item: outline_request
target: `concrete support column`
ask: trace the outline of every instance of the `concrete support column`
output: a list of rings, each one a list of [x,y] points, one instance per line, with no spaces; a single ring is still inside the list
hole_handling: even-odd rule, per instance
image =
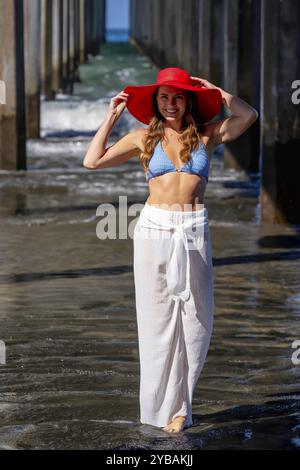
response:
[[[87,58],[86,53],[86,33],[85,28],[86,20],[85,15],[86,17],[86,8],[85,4],[86,0],[79,0],[79,13],[80,19],[79,23],[80,35],[79,43],[80,41],[79,49],[80,47],[80,62],[81,64],[85,63]]]
[[[84,23],[85,29],[85,44],[86,50],[85,55],[88,59],[88,54],[95,55],[99,54],[100,50],[100,46],[105,37],[105,0],[89,0],[85,2],[84,13],[85,19]]]
[[[105,43],[105,38],[106,18],[106,0],[101,0],[100,5],[100,9],[99,28],[100,33],[99,37],[100,43],[100,49],[102,43]]]
[[[260,74],[261,52],[260,15],[260,0],[239,0],[239,6],[238,27],[239,31],[238,44],[238,86],[237,91],[238,95],[260,112]],[[236,165],[249,173],[258,173],[259,169],[259,119],[236,141],[232,143],[236,144],[232,148],[235,158]]]
[[[62,83],[63,91],[68,91],[69,82],[70,60],[69,51],[70,53],[70,32],[69,34],[70,26],[70,21],[69,10],[70,0],[63,0],[63,8],[62,12],[63,16],[63,20],[62,43]]]
[[[26,123],[25,100],[24,57],[24,44],[23,0],[0,0],[0,8],[1,12],[0,19],[0,79],[6,83],[6,104],[0,104],[0,168],[3,170],[11,170],[26,169]]]
[[[56,92],[62,89],[62,37],[63,29],[62,6],[62,0],[52,0],[52,13],[53,17],[52,26],[52,89]]]
[[[222,87],[224,86],[223,61],[223,47],[222,47],[224,35],[223,7],[223,0],[214,0],[213,4],[210,3],[211,10],[210,13],[210,75],[210,81],[216,85]],[[202,41],[202,48],[204,45]],[[201,64],[203,63],[201,60]]]
[[[74,77],[75,81],[79,81],[78,67],[80,63],[80,0],[75,0],[75,54],[74,58],[75,62],[75,75]]]
[[[173,0],[165,0],[164,2],[165,10],[163,26],[163,42],[165,46],[166,51],[168,51],[168,58],[167,56],[169,66],[176,66],[177,60],[176,54],[177,42],[177,35],[175,26],[176,24],[176,11],[174,7],[174,3]]]
[[[151,9],[152,7],[154,21],[152,23],[153,31],[154,35],[152,45],[153,43],[153,49],[154,59],[157,64],[161,65],[167,62],[167,53],[163,39],[164,34],[163,33],[163,29],[165,13],[165,7],[164,3],[159,0],[152,0],[151,5]]]
[[[223,15],[224,27],[223,50],[223,88],[232,95],[238,95],[238,14],[238,0],[223,0]],[[224,168],[231,168],[240,169],[237,161],[236,142],[230,142],[224,146]],[[224,117],[229,117],[231,114],[229,110],[225,107],[224,109],[225,115]]]
[[[197,75],[199,68],[199,50],[198,46],[199,36],[199,7],[201,3],[199,0],[190,0],[188,9],[185,3],[181,4],[182,8],[181,15],[182,15],[183,29],[181,29],[182,39],[182,52],[183,56],[181,62],[186,70],[192,75]]]
[[[141,36],[142,24],[144,16],[144,15],[141,14],[143,5],[141,1],[136,0],[132,0],[132,8],[134,11],[134,21],[133,25],[134,35],[136,42],[140,44],[141,40]],[[154,31],[152,29],[152,35],[154,35]]]
[[[101,2],[97,1],[98,0],[93,0],[93,23],[92,21],[93,27],[93,55],[97,55],[99,53],[101,36],[101,20],[100,22],[101,14]]]
[[[298,156],[300,152],[300,105],[292,103],[292,84],[294,80],[299,79],[300,63],[300,33],[299,29],[300,13],[300,4],[298,0],[290,0],[286,2],[273,2],[269,0],[261,0],[262,12],[263,53],[262,62],[262,108],[263,118],[261,130],[262,134],[261,151],[262,158],[261,165],[262,177],[260,198],[262,222],[277,223],[287,222],[299,224],[300,220],[300,201],[299,168]]]
[[[175,5],[176,17],[175,28],[177,37],[176,46],[176,52],[177,66],[180,67],[185,67],[183,66],[184,60],[183,56],[184,42],[184,34],[185,26],[182,20],[182,16],[183,14],[185,1],[183,0],[178,0]]]
[[[91,3],[90,8],[90,17],[91,31],[90,29],[91,37],[91,54],[94,55],[96,54],[97,33],[96,20],[96,4],[95,0],[90,0]]]
[[[259,110],[260,104],[259,100],[260,78],[260,17],[259,13],[260,7],[260,2],[255,0],[225,0],[224,5],[224,82],[223,87],[226,91],[243,99]],[[259,121],[255,121],[257,122],[252,126],[236,140],[225,144],[224,155],[224,166],[226,169],[231,168],[244,171],[257,173],[259,169]],[[225,117],[231,115],[225,107]]]
[[[23,0],[24,14],[24,51],[25,73],[25,91],[26,111],[27,133],[27,138],[39,138],[40,134],[40,24],[41,4],[39,0]]]
[[[45,99],[54,99],[55,94],[52,87],[52,0],[41,0],[41,49],[40,53],[41,71],[41,92]]]
[[[85,56],[86,54],[86,59],[88,59],[88,55],[91,54],[92,50],[92,21],[91,2],[88,0],[85,3],[85,45],[86,49]]]
[[[194,38],[198,40],[193,46],[193,55],[196,59],[197,63],[193,65],[193,69],[195,68],[198,74],[203,77],[211,81],[211,21],[212,5],[210,0],[201,0],[194,2],[194,9],[195,13],[194,18],[194,22],[197,22],[193,26],[196,32],[198,30],[198,38]]]
[[[71,93],[73,92],[73,86],[75,74],[76,65],[75,62],[75,0],[69,0],[69,75],[68,79]]]

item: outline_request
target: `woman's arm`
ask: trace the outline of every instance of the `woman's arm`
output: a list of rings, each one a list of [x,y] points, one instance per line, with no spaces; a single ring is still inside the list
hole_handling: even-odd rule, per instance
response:
[[[233,114],[232,116],[219,121],[208,124],[208,126],[211,130],[211,138],[214,144],[218,145],[235,139],[245,132],[256,120],[259,114],[256,109],[243,100],[227,92],[221,88],[215,86],[206,80],[195,77],[190,78],[200,80],[205,87],[210,88],[216,88],[221,92],[223,104],[228,107]]]
[[[139,143],[140,129],[130,132],[110,147],[106,148],[108,139],[112,129],[115,123],[125,109],[128,95],[124,92],[121,92],[111,99],[108,112],[104,121],[92,140],[89,146],[83,161],[84,168],[93,169],[106,168],[116,166],[126,161],[140,153]]]
[[[106,147],[109,136],[117,119],[115,113],[108,112],[105,119],[90,143],[87,151],[83,161],[83,167],[90,169],[94,169],[98,162],[102,157],[106,150]]]
[[[113,115],[108,114],[106,118],[94,137],[89,146],[83,161],[83,167],[90,169],[96,169],[107,168],[117,166],[125,162],[131,158],[140,154],[140,149],[138,145],[139,140],[138,140],[140,129],[133,130],[119,140],[119,141],[107,148],[106,147],[108,139],[116,119]]]

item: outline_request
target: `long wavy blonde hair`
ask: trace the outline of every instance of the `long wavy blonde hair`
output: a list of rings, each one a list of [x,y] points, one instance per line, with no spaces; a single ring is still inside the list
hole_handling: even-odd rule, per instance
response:
[[[186,93],[187,103],[185,112],[183,116],[183,131],[180,137],[183,147],[180,152],[180,158],[183,163],[184,164],[190,160],[190,154],[197,146],[201,141],[199,134],[203,132],[204,124],[201,120],[197,112],[195,96],[193,92],[187,91]],[[159,88],[158,86],[152,96],[153,99],[154,115],[150,121],[146,135],[143,141],[144,147],[144,152],[141,153],[140,160],[143,170],[146,172],[148,168],[149,162],[153,154],[156,145],[165,136],[165,130],[166,120],[159,111],[157,101],[157,95]]]

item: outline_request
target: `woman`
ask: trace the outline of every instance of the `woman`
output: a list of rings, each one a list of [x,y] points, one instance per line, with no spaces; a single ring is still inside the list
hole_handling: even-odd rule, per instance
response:
[[[207,209],[204,204],[204,195],[209,175],[210,160],[214,149],[217,145],[235,139],[248,129],[258,116],[257,111],[244,101],[203,79],[192,77],[182,68],[170,67],[159,71],[155,84],[138,86],[129,86],[111,100],[107,117],[90,144],[83,163],[86,168],[95,169],[116,166],[138,155],[149,185],[149,196],[137,222],[134,233],[134,275],[140,363],[140,422],[159,427],[168,432],[178,432],[192,425],[192,402],[194,389],[203,367],[212,334],[214,307],[214,285],[210,235]],[[126,106],[131,114],[149,127],[134,130],[106,149],[107,141],[112,128]],[[232,116],[216,122],[209,122],[219,111],[222,103],[230,109]]]

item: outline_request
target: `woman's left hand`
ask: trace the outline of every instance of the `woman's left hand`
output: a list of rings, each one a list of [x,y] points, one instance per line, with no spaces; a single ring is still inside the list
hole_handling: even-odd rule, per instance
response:
[[[195,83],[193,84],[203,86],[210,89],[214,89],[212,88],[219,89],[221,92],[220,88],[212,84],[212,83],[205,79],[191,76],[190,77]]]

